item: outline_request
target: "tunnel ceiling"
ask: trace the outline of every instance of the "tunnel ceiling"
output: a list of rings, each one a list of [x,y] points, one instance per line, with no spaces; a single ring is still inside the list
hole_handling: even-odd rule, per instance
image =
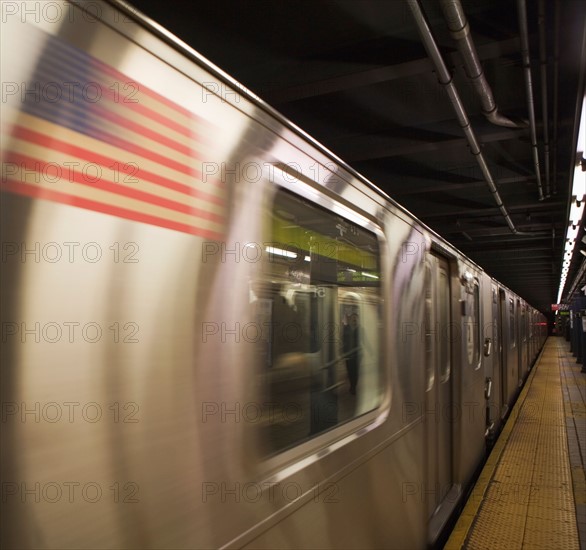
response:
[[[465,72],[461,56],[436,0],[421,3],[434,37],[452,75],[497,188],[516,228],[530,235],[514,235],[496,205],[423,44],[407,2],[396,0],[245,1],[169,2],[135,0],[135,6],[234,77],[398,201],[439,234],[536,307],[546,312],[556,302],[564,247],[571,173],[575,162],[576,106],[583,93],[583,39],[586,3],[581,0],[546,1],[543,5],[543,29],[549,153],[548,170],[545,148],[538,0],[527,2],[527,21],[535,111],[537,143],[544,200],[540,200],[529,127],[523,125],[529,118],[523,68],[517,6],[513,0],[469,0],[462,3],[483,69],[501,114],[522,123],[520,128],[496,126],[483,117],[480,100]],[[577,253],[568,278],[569,285],[581,261]]]

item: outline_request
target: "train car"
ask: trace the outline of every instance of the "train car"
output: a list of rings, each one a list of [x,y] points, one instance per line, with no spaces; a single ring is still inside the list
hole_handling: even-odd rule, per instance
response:
[[[2,385],[2,489],[1,542],[3,548],[424,548],[440,540],[445,527],[464,500],[487,449],[489,435],[494,437],[546,335],[540,330],[532,354],[527,344],[528,305],[313,139],[183,43],[125,3],[116,1],[21,2],[3,6],[2,202]],[[531,327],[544,322],[536,311]]]
[[[500,430],[506,418],[523,382],[523,378],[535,362],[547,336],[545,316],[519,299],[520,306],[516,308],[516,300],[512,292],[492,278],[485,286],[487,290],[484,301],[485,312],[489,312],[485,319],[485,360],[487,407],[487,436],[491,443]],[[525,352],[516,351],[523,324],[522,308],[525,308],[526,328]]]

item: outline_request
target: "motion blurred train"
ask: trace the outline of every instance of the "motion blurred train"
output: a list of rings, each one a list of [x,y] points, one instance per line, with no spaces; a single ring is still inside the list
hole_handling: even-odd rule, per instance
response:
[[[465,500],[474,477],[546,338],[545,318],[334,155],[185,44],[123,2],[5,2],[2,6],[2,403],[2,548],[424,548],[435,543],[452,515]]]

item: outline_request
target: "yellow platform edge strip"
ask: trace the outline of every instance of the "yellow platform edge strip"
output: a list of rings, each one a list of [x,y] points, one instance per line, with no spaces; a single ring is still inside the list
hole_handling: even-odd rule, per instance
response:
[[[502,431],[501,432],[469,497],[463,511],[443,550],[461,550],[463,547],[476,516],[482,503],[489,484],[493,476],[514,427],[520,411],[524,403],[544,353],[546,344],[544,344],[534,365]]]

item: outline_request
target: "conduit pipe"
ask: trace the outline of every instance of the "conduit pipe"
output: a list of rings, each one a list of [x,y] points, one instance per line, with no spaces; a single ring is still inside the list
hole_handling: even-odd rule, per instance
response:
[[[479,144],[472,128],[460,97],[438,47],[418,0],[407,0],[425,48],[436,70],[440,84],[444,87],[455,111],[458,122],[464,133],[469,144],[472,153],[475,157],[491,193],[499,209],[512,233],[516,235],[537,235],[537,233],[519,231],[515,226],[502,200],[481,150]]]
[[[490,86],[484,74],[471,34],[469,25],[460,0],[440,0],[440,5],[452,37],[457,43],[460,55],[463,61],[466,73],[471,80],[475,90],[480,99],[484,116],[493,124],[511,128],[523,128],[527,126],[526,121],[515,122],[499,112]]]
[[[533,89],[531,73],[526,9],[526,5],[525,0],[517,0],[517,5],[520,29],[522,63],[523,65],[528,108],[533,159],[540,201],[544,200],[540,171],[536,134],[536,127],[534,109]]]
[[[545,176],[545,193],[546,197],[550,198],[550,161],[549,138],[548,115],[548,100],[547,77],[546,37],[545,26],[545,0],[539,0],[538,24],[539,28],[540,73],[541,75],[542,101],[543,137],[544,142]]]
[[[554,27],[554,72],[553,95],[553,183],[553,195],[557,194],[557,155],[558,133],[558,98],[559,76],[559,28],[560,6],[559,0],[556,0],[555,4]]]

